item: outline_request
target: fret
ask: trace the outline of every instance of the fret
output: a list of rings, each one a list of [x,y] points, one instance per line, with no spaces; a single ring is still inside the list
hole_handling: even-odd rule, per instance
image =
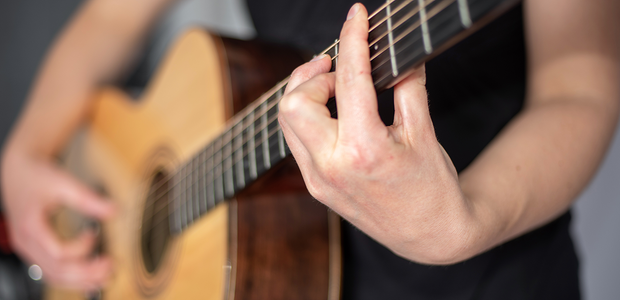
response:
[[[268,136],[269,154],[270,166],[273,166],[281,160],[280,153],[281,146],[277,131],[279,131],[279,124],[277,119],[278,111],[278,106],[274,105],[268,110],[267,115],[267,119],[271,120],[268,124],[267,128]]]
[[[423,39],[424,44],[424,48],[427,54],[428,54],[432,53],[433,49],[431,44],[429,31],[427,21],[425,2],[425,0],[418,0],[419,10],[420,19]]]
[[[173,197],[172,206],[168,206],[169,214],[172,216],[171,221],[171,232],[177,233],[182,231],[180,211],[180,191],[179,186],[180,182],[180,175],[178,171],[173,177],[174,183],[172,189]]]
[[[391,6],[389,3],[390,0],[386,0],[388,4],[386,7],[387,22],[388,36],[389,48],[391,65],[392,67],[392,73],[394,77],[397,77],[398,75],[397,61],[395,55],[394,44],[393,35],[391,11]],[[377,47],[377,45],[374,46]]]
[[[180,194],[179,201],[180,205],[179,209],[181,218],[181,230],[187,227],[186,201],[186,197],[187,191],[186,186],[187,178],[187,165],[185,165],[181,170],[181,176],[179,188],[180,188]]]
[[[194,160],[193,159],[188,162],[187,168],[187,173],[185,183],[185,205],[186,223],[186,227],[192,224],[193,222],[193,168],[193,164]]]
[[[277,120],[271,122],[268,127],[269,127],[269,132],[271,133],[268,139],[270,144],[270,153],[273,155],[270,157],[270,161],[271,165],[275,165],[276,164],[281,160],[279,150],[279,138],[277,133],[279,125],[277,121]]]
[[[275,122],[278,124],[277,132],[278,138],[278,146],[280,156],[283,160],[286,156],[285,143],[282,130],[279,126],[279,123],[276,118]],[[275,96],[278,100],[282,98],[283,94],[283,91],[284,90],[280,89],[276,92]],[[274,106],[278,112],[279,114],[279,110],[278,105]]]
[[[199,214],[202,215],[206,213],[208,209],[207,202],[207,187],[206,180],[207,176],[206,165],[206,149],[200,152],[199,157],[200,155],[200,169],[198,173],[199,175],[199,183],[198,187],[199,191]]]
[[[254,125],[255,130],[254,139],[254,145],[255,143],[254,151],[256,154],[256,173],[258,178],[262,174],[268,169],[264,163],[265,161],[264,157],[263,140],[263,127],[262,123],[263,123],[262,114],[263,112],[259,108],[263,106],[261,105],[256,111]]]
[[[200,196],[199,198],[200,190],[199,186],[200,182],[200,166],[201,164],[199,155],[194,158],[193,163],[193,168],[192,172],[193,176],[192,191],[192,223],[196,221],[200,216]]]
[[[234,157],[235,175],[237,181],[236,188],[239,190],[245,187],[245,171],[243,159],[243,135],[244,120],[243,119],[233,127],[234,139],[233,147],[234,149]]]
[[[248,155],[249,157],[249,161],[250,179],[254,180],[258,177],[257,170],[256,158],[255,135],[255,112],[256,111],[252,110],[248,117],[251,123],[248,128],[248,143],[249,151]]]
[[[234,188],[234,183],[232,163],[232,129],[229,129],[224,135],[224,141],[226,142],[223,148],[223,153],[224,159],[223,163],[224,177],[225,198],[231,197],[234,193],[235,189]]]
[[[261,104],[262,117],[261,115],[261,123],[262,131],[261,129],[262,145],[262,149],[263,161],[265,169],[271,169],[271,160],[269,140],[268,123],[268,105],[267,100]]]
[[[214,160],[214,142],[209,145],[207,149],[207,157],[206,170],[208,171],[208,175],[206,179],[207,186],[206,190],[207,196],[207,211],[215,206],[216,193],[215,184]]]
[[[221,137],[216,140],[215,149],[217,149],[215,153],[213,162],[215,167],[214,177],[215,193],[215,204],[220,203],[224,198],[224,191],[223,168],[223,164],[222,143],[222,139]]]
[[[472,23],[472,22],[469,10],[469,6],[467,2],[467,0],[458,0],[459,14],[462,25],[466,28],[467,28],[471,27]]]
[[[332,67],[335,72],[336,69],[338,60],[339,50],[339,41],[337,38],[335,41],[334,52],[334,56],[332,56],[333,60],[333,62]]]

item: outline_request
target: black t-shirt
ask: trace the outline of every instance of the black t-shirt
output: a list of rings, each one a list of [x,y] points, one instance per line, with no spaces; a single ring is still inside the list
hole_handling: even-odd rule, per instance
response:
[[[579,299],[578,263],[569,232],[570,214],[568,213],[545,226],[466,261],[450,266],[425,266],[401,258],[343,220],[344,299],[572,299]],[[500,18],[427,63],[427,84],[431,114],[438,139],[450,156],[458,171],[462,171],[521,109],[525,95],[526,58],[521,5],[517,6]],[[287,44],[319,52],[331,44],[338,36],[348,10],[355,0],[294,0],[247,0],[248,5],[259,38],[273,42]],[[381,96],[381,106],[391,114],[392,102],[390,91]],[[363,1],[371,13],[385,1]]]

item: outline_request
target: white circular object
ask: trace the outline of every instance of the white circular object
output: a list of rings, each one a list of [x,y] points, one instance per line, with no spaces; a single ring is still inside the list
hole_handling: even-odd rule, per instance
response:
[[[31,279],[36,281],[41,280],[43,274],[41,269],[38,265],[34,264],[30,266],[28,270],[28,275],[29,275]]]

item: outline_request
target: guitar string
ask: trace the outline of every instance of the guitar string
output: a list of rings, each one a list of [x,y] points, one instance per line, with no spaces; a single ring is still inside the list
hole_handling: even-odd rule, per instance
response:
[[[209,172],[210,173],[217,167],[221,167],[226,160],[233,159],[231,162],[231,168],[233,167],[241,161],[243,161],[243,157],[249,154],[250,149],[244,151],[243,148],[252,137],[250,137],[243,140],[240,147],[236,147],[235,149],[231,149],[231,154],[224,157],[218,163],[213,166]],[[427,22],[434,16],[436,15],[446,7],[456,0],[443,0],[427,14]],[[173,189],[180,183],[184,181],[185,185],[189,176],[195,176],[195,170],[191,170],[188,174],[178,180],[176,184],[160,195],[154,200],[149,203],[153,205],[159,200]],[[398,36],[398,38],[392,43],[383,48],[380,54],[385,52],[403,38],[421,25],[419,21],[413,25],[404,33]],[[279,103],[280,99],[275,99],[269,106],[268,108],[262,108],[263,113],[259,117],[255,117],[253,122],[255,122],[260,119],[258,118],[268,112],[274,106]],[[269,131],[268,137],[267,139],[271,138],[275,134],[280,130],[279,123],[274,130]],[[187,191],[195,189],[195,181],[190,183],[188,188],[187,188],[179,193],[187,193]],[[233,170],[225,170],[220,172],[216,178],[222,178],[222,182],[224,179],[224,172],[230,172]],[[272,125],[277,117],[277,115],[271,117],[268,122],[267,126]],[[224,151],[221,149],[212,154],[208,159],[212,159],[215,155],[217,153],[223,154]],[[243,150],[242,154],[240,159],[236,159],[232,157],[238,155],[238,151]],[[224,145],[233,144],[233,137],[230,137],[227,141]],[[170,205],[170,203],[174,202],[179,198],[175,197],[167,202],[167,205]],[[224,135],[228,135],[228,131],[234,130],[234,126],[238,126],[239,123],[235,123],[232,128],[225,131],[227,133]],[[168,183],[174,175],[167,177],[167,181],[161,185]],[[157,191],[157,188],[151,188],[151,192],[148,196],[152,195],[152,193]],[[168,206],[162,206],[162,208],[154,212],[152,215],[159,213],[159,211]],[[176,208],[167,216],[169,217],[176,212]],[[254,148],[256,148],[263,143],[262,139]],[[263,124],[263,127],[255,131],[262,131],[265,127]],[[244,127],[241,131],[245,131],[249,127]],[[187,207],[189,201],[185,201],[185,206]],[[254,140],[260,135],[254,135]],[[375,84],[381,81],[381,79],[374,82]],[[189,162],[192,164],[196,157]],[[399,64],[399,67],[403,66],[405,64]],[[336,57],[335,55],[332,59],[332,62]],[[195,199],[190,199],[191,203]],[[209,178],[213,181],[214,178]],[[183,167],[185,167],[190,164],[188,164]],[[149,206],[145,206],[146,209]]]

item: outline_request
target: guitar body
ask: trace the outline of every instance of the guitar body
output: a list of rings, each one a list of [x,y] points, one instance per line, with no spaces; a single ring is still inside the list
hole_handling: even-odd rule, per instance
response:
[[[89,120],[67,151],[66,165],[80,178],[112,199],[118,208],[116,218],[102,225],[102,251],[114,259],[114,275],[109,285],[100,292],[103,299],[336,299],[340,292],[339,221],[307,193],[298,170],[290,160],[285,160],[229,201],[219,204],[178,235],[169,235],[167,223],[147,222],[163,202],[148,202],[154,192],[168,192],[157,181],[171,174],[223,131],[228,119],[290,72],[293,67],[303,62],[301,56],[263,51],[260,45],[221,39],[196,28],[182,36],[171,50],[139,101],[135,101],[119,89],[107,88],[98,94]],[[248,53],[268,53],[278,59],[276,71],[267,74],[257,69],[270,64],[262,59],[251,59]],[[46,299],[85,299],[84,294],[48,288]],[[150,232],[144,228],[147,224],[153,224]],[[297,61],[285,63],[286,57]],[[145,240],[144,235],[153,236]]]

